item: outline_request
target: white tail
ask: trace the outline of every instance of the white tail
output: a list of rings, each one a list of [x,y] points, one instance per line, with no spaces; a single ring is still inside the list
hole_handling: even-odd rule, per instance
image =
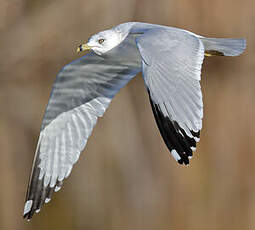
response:
[[[237,56],[241,54],[245,50],[246,46],[246,40],[244,39],[221,38],[208,38],[200,37],[201,41],[202,41],[205,48],[205,56]]]

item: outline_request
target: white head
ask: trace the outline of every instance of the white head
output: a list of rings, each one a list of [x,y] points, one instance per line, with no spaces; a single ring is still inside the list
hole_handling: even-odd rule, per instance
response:
[[[79,52],[85,50],[93,50],[96,54],[101,55],[107,52],[115,47],[121,43],[124,39],[125,38],[122,33],[119,32],[121,31],[113,30],[105,30],[94,35],[90,38],[87,44],[80,45],[77,50]]]

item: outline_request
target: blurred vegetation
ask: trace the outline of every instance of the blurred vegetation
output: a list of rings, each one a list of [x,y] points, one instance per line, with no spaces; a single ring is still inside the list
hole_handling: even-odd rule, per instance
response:
[[[6,230],[41,229],[112,229],[141,229],[152,230],[156,229],[223,230],[253,230],[255,225],[255,141],[255,127],[253,123],[255,115],[255,79],[254,75],[255,61],[255,52],[254,1],[228,0],[192,0],[78,0],[74,1],[60,0],[1,0],[0,5],[0,146],[0,179],[1,183],[0,202],[0,229]],[[48,204],[29,222],[23,221],[22,216],[25,193],[43,114],[55,76],[63,65],[78,57],[75,51],[76,46],[96,32],[127,21],[140,21],[180,27],[205,36],[216,37],[246,37],[248,41],[248,49],[242,56],[234,58],[226,57],[207,58],[203,64],[202,83],[204,105],[204,116],[201,140],[190,166],[184,167],[176,164],[170,155],[161,138],[151,111],[143,81],[140,75],[135,79],[116,96],[104,117],[100,119],[79,161],[61,191],[53,196],[53,200]]]

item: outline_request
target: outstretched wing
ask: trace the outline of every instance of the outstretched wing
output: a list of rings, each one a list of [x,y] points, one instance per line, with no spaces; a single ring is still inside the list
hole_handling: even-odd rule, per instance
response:
[[[202,42],[195,36],[183,30],[178,30],[173,28],[168,30],[162,29],[154,29],[150,30],[137,39],[137,45],[142,56],[143,74],[144,80],[148,91],[153,112],[160,132],[168,148],[175,159],[181,164],[188,164],[193,152],[196,148],[196,142],[199,142],[200,131],[202,127],[203,107],[200,83],[201,68],[204,56],[204,48]]]
[[[31,219],[35,211],[39,212],[43,204],[48,202],[51,198],[53,191],[58,191],[62,185],[64,178],[68,177],[74,164],[78,159],[81,151],[83,150],[95,124],[96,124],[97,118],[103,115],[113,97],[130,79],[136,75],[137,71],[132,63],[121,63],[117,60],[112,60],[108,57],[98,56],[92,52],[64,67],[59,73],[56,79],[44,117],[36,151],[26,198],[24,210],[24,218]]]

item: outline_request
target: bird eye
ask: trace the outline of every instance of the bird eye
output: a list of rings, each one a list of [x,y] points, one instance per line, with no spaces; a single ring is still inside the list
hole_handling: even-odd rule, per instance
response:
[[[100,44],[101,44],[106,40],[104,39],[99,39],[98,42]]]

